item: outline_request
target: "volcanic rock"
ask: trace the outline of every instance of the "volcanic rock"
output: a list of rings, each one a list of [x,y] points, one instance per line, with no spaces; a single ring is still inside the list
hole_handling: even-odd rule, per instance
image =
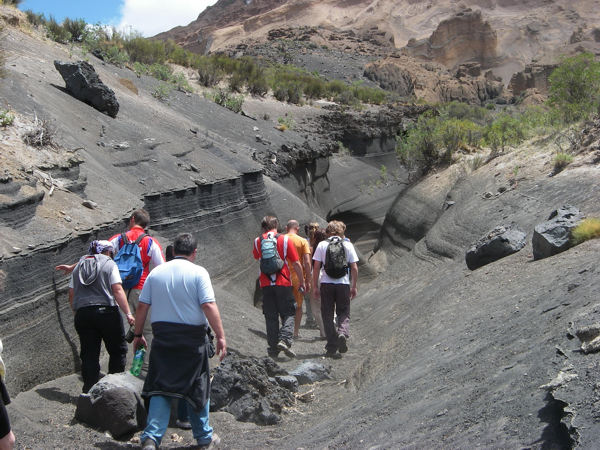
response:
[[[229,355],[215,371],[213,380],[211,384],[211,411],[223,410],[233,414],[237,420],[265,425],[270,425],[280,421],[280,415],[284,407],[293,404],[293,396],[289,390],[281,386],[272,377],[286,373],[271,358],[249,358],[245,359],[234,355]]]
[[[111,374],[103,378],[91,388],[88,394],[81,394],[77,401],[77,408],[75,414],[76,419],[87,424],[110,432],[114,438],[118,438],[128,433],[134,432],[144,427],[146,420],[146,412],[140,395],[144,382],[126,372],[120,374]]]
[[[294,370],[289,373],[297,378],[299,384],[310,384],[328,379],[330,379],[330,369],[321,364],[316,363],[312,361],[306,361],[299,366]]]
[[[524,70],[514,74],[511,78],[508,88],[512,93],[513,95],[517,96],[529,89],[535,88],[542,94],[548,95],[549,83],[549,77],[553,70],[558,66],[555,64],[528,64]]]
[[[77,63],[63,62],[55,60],[54,65],[65,81],[67,91],[76,98],[92,106],[99,111],[115,118],[119,110],[119,105],[114,92],[103,83],[100,79],[92,65],[85,61],[78,61]]]
[[[568,249],[571,245],[571,231],[584,217],[580,212],[578,208],[569,205],[565,205],[551,213],[546,222],[544,222],[535,226],[532,242],[534,259],[537,260],[557,254]]]
[[[469,269],[474,270],[518,251],[522,249],[526,243],[526,233],[518,229],[514,223],[508,226],[499,226],[493,229],[474,244],[466,253],[466,264]]]

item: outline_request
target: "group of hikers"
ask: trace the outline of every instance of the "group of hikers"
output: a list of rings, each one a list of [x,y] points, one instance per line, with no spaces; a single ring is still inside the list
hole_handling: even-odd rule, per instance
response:
[[[178,399],[177,426],[191,430],[199,446],[209,448],[219,444],[220,439],[209,424],[210,393],[209,360],[216,352],[221,361],[227,354],[226,338],[210,277],[206,269],[196,264],[197,240],[191,233],[181,233],[166,250],[165,257],[158,241],[144,232],[151,218],[145,210],[137,209],[130,216],[128,230],[107,240],[95,240],[77,263],[57,265],[56,269],[69,274],[69,302],[74,314],[74,324],[79,337],[83,393],[87,393],[100,379],[100,350],[103,341],[109,357],[108,373],[125,372],[128,341],[132,342],[133,350],[148,349],[149,357],[144,359],[140,376],[145,379],[142,394],[148,406],[147,424],[141,436],[142,450],[158,448],[169,424],[172,399]],[[259,261],[259,277],[269,356],[275,358],[282,352],[289,357],[296,357],[291,345],[299,334],[304,296],[311,295],[307,307],[320,331],[320,338],[326,341],[324,357],[338,358],[348,350],[350,302],[357,292],[358,258],[354,247],[344,235],[346,226],[340,221],[331,221],[323,231],[316,222],[305,227],[308,240],[298,235],[300,224],[295,220],[288,221],[285,233],[278,233],[279,221],[275,216],[265,216],[261,221],[262,234],[253,241],[253,257]],[[10,401],[2,380],[4,367],[0,360],[0,450],[13,448],[14,440],[4,405]],[[130,327],[128,340],[120,309]]]

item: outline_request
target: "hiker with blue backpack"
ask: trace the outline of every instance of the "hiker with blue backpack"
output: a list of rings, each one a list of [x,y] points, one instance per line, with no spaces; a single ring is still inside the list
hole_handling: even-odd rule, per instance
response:
[[[296,304],[293,294],[290,272],[288,261],[292,264],[299,280],[299,289],[304,291],[305,287],[302,269],[296,249],[291,240],[286,235],[278,233],[279,222],[275,216],[265,216],[262,220],[261,225],[263,233],[254,240],[253,251],[254,258],[260,262],[260,269],[259,282],[263,296],[263,313],[265,317],[268,348],[268,355],[274,358],[282,351],[288,356],[292,358],[296,356],[292,349]]]
[[[116,250],[115,260],[120,272],[130,308],[135,316],[138,307],[140,294],[146,280],[152,268],[165,262],[163,256],[161,247],[156,239],[146,234],[145,230],[149,223],[150,219],[148,212],[143,209],[137,209],[132,214],[129,220],[129,228],[127,232],[116,235],[110,238]],[[146,356],[142,368],[142,375],[146,375],[148,368],[148,357],[153,337],[151,325],[148,320],[143,330],[143,335],[147,344]],[[138,349],[133,348],[134,352]]]
[[[313,255],[313,296],[321,298],[321,312],[327,341],[325,357],[338,358],[348,350],[347,341],[349,337],[350,309],[350,302],[357,295],[358,258],[355,248],[344,235],[346,228],[344,222],[334,220],[329,223],[326,229],[327,239],[319,243]],[[337,314],[336,324],[334,320],[334,314]]]

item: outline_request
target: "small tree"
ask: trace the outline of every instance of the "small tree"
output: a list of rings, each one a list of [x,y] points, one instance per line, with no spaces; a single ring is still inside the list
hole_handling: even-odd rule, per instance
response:
[[[589,117],[591,113],[596,112],[600,103],[600,62],[596,61],[592,53],[586,52],[575,56],[563,58],[560,64],[552,73],[549,78],[550,86],[549,102],[561,112],[565,121],[569,123]]]

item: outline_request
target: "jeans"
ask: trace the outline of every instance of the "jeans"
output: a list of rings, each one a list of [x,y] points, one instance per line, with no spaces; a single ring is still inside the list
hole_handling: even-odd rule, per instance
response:
[[[100,366],[99,362],[101,346],[103,340],[109,356],[108,373],[119,373],[125,371],[127,349],[127,345],[124,338],[124,327],[118,307],[104,306],[90,306],[78,309],[75,314],[75,328],[79,336],[81,349],[80,356],[82,364],[83,392],[87,393],[92,386],[99,380]]]
[[[153,439],[159,446],[169,424],[171,408],[171,403],[176,397],[172,397],[159,395],[153,395],[150,400],[147,422],[146,427],[140,438],[142,443],[148,438]],[[212,440],[213,430],[209,423],[209,413],[210,401],[207,401],[204,407],[198,413],[190,406],[188,407],[189,415],[189,419],[192,426],[193,435],[199,446],[210,444]],[[185,400],[179,400],[180,402]]]

